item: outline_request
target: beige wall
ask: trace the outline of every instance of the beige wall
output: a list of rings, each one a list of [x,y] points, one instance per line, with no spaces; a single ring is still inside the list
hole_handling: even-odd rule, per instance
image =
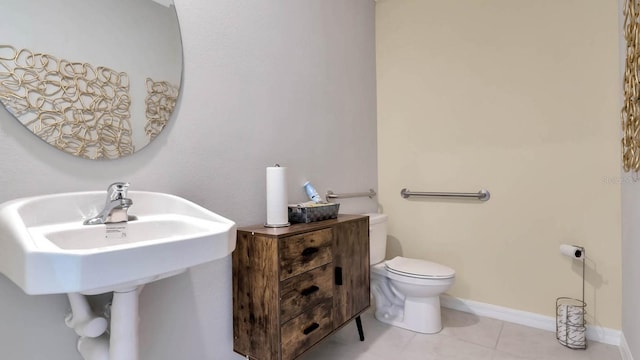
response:
[[[619,140],[618,3],[599,0],[488,1],[378,0],[376,7],[379,187],[381,208],[390,216],[388,255],[400,254],[437,261],[457,269],[456,283],[449,293],[454,296],[552,316],[556,296],[581,297],[581,268],[558,253],[560,243],[575,243],[586,247],[588,256],[586,299],[592,324],[619,329],[621,322],[621,234]],[[476,191],[483,186],[493,193],[490,202],[402,199],[398,194],[403,186],[415,191]]]

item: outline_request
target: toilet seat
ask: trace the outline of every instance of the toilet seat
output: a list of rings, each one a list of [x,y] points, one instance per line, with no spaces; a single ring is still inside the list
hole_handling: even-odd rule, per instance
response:
[[[422,279],[449,279],[455,277],[455,270],[447,266],[424,260],[408,258],[398,256],[385,262],[385,267],[387,271],[403,276],[405,276]]]

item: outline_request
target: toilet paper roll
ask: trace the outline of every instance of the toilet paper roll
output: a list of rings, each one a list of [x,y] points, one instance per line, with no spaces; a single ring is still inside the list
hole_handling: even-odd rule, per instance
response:
[[[560,253],[566,256],[570,257],[574,259],[579,260],[584,258],[584,248],[579,247],[571,245],[563,244],[560,247]]]
[[[288,209],[287,190],[286,167],[275,166],[266,168],[266,191],[267,213],[267,220],[265,226],[270,227],[281,227],[288,226]]]
[[[559,305],[557,309],[556,324],[557,331],[556,335],[558,340],[562,343],[566,343],[567,339],[567,326],[566,322],[567,314],[567,305]]]
[[[577,326],[575,327],[571,327],[567,335],[567,345],[571,348],[586,348],[586,326]]]
[[[570,305],[566,305],[566,322],[567,326],[580,326],[584,325],[584,308],[578,306]]]

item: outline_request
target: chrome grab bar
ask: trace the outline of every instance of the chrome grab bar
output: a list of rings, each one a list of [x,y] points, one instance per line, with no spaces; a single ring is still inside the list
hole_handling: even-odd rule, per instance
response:
[[[488,201],[490,198],[490,193],[487,189],[482,189],[476,193],[466,193],[444,192],[413,192],[408,189],[403,188],[399,194],[405,199],[411,196],[440,197],[463,198],[475,198],[481,201]]]
[[[372,198],[377,195],[375,191],[373,189],[369,189],[369,192],[355,193],[347,193],[337,194],[330,190],[328,190],[325,196],[326,200],[330,202],[330,199],[344,198],[363,197],[367,197]]]

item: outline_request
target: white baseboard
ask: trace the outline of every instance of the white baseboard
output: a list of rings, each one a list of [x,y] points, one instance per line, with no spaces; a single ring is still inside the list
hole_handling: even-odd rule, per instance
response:
[[[625,338],[624,333],[621,333],[620,346],[620,351],[622,360],[633,360],[633,357],[627,343]]]
[[[527,326],[554,332],[556,331],[555,318],[534,313],[494,305],[470,300],[457,298],[446,295],[440,295],[441,305],[447,308],[470,313],[477,315],[496,319]],[[621,331],[592,325],[587,325],[587,339],[594,341],[617,346],[621,346]],[[634,360],[631,357],[627,358],[623,358],[623,360]]]

